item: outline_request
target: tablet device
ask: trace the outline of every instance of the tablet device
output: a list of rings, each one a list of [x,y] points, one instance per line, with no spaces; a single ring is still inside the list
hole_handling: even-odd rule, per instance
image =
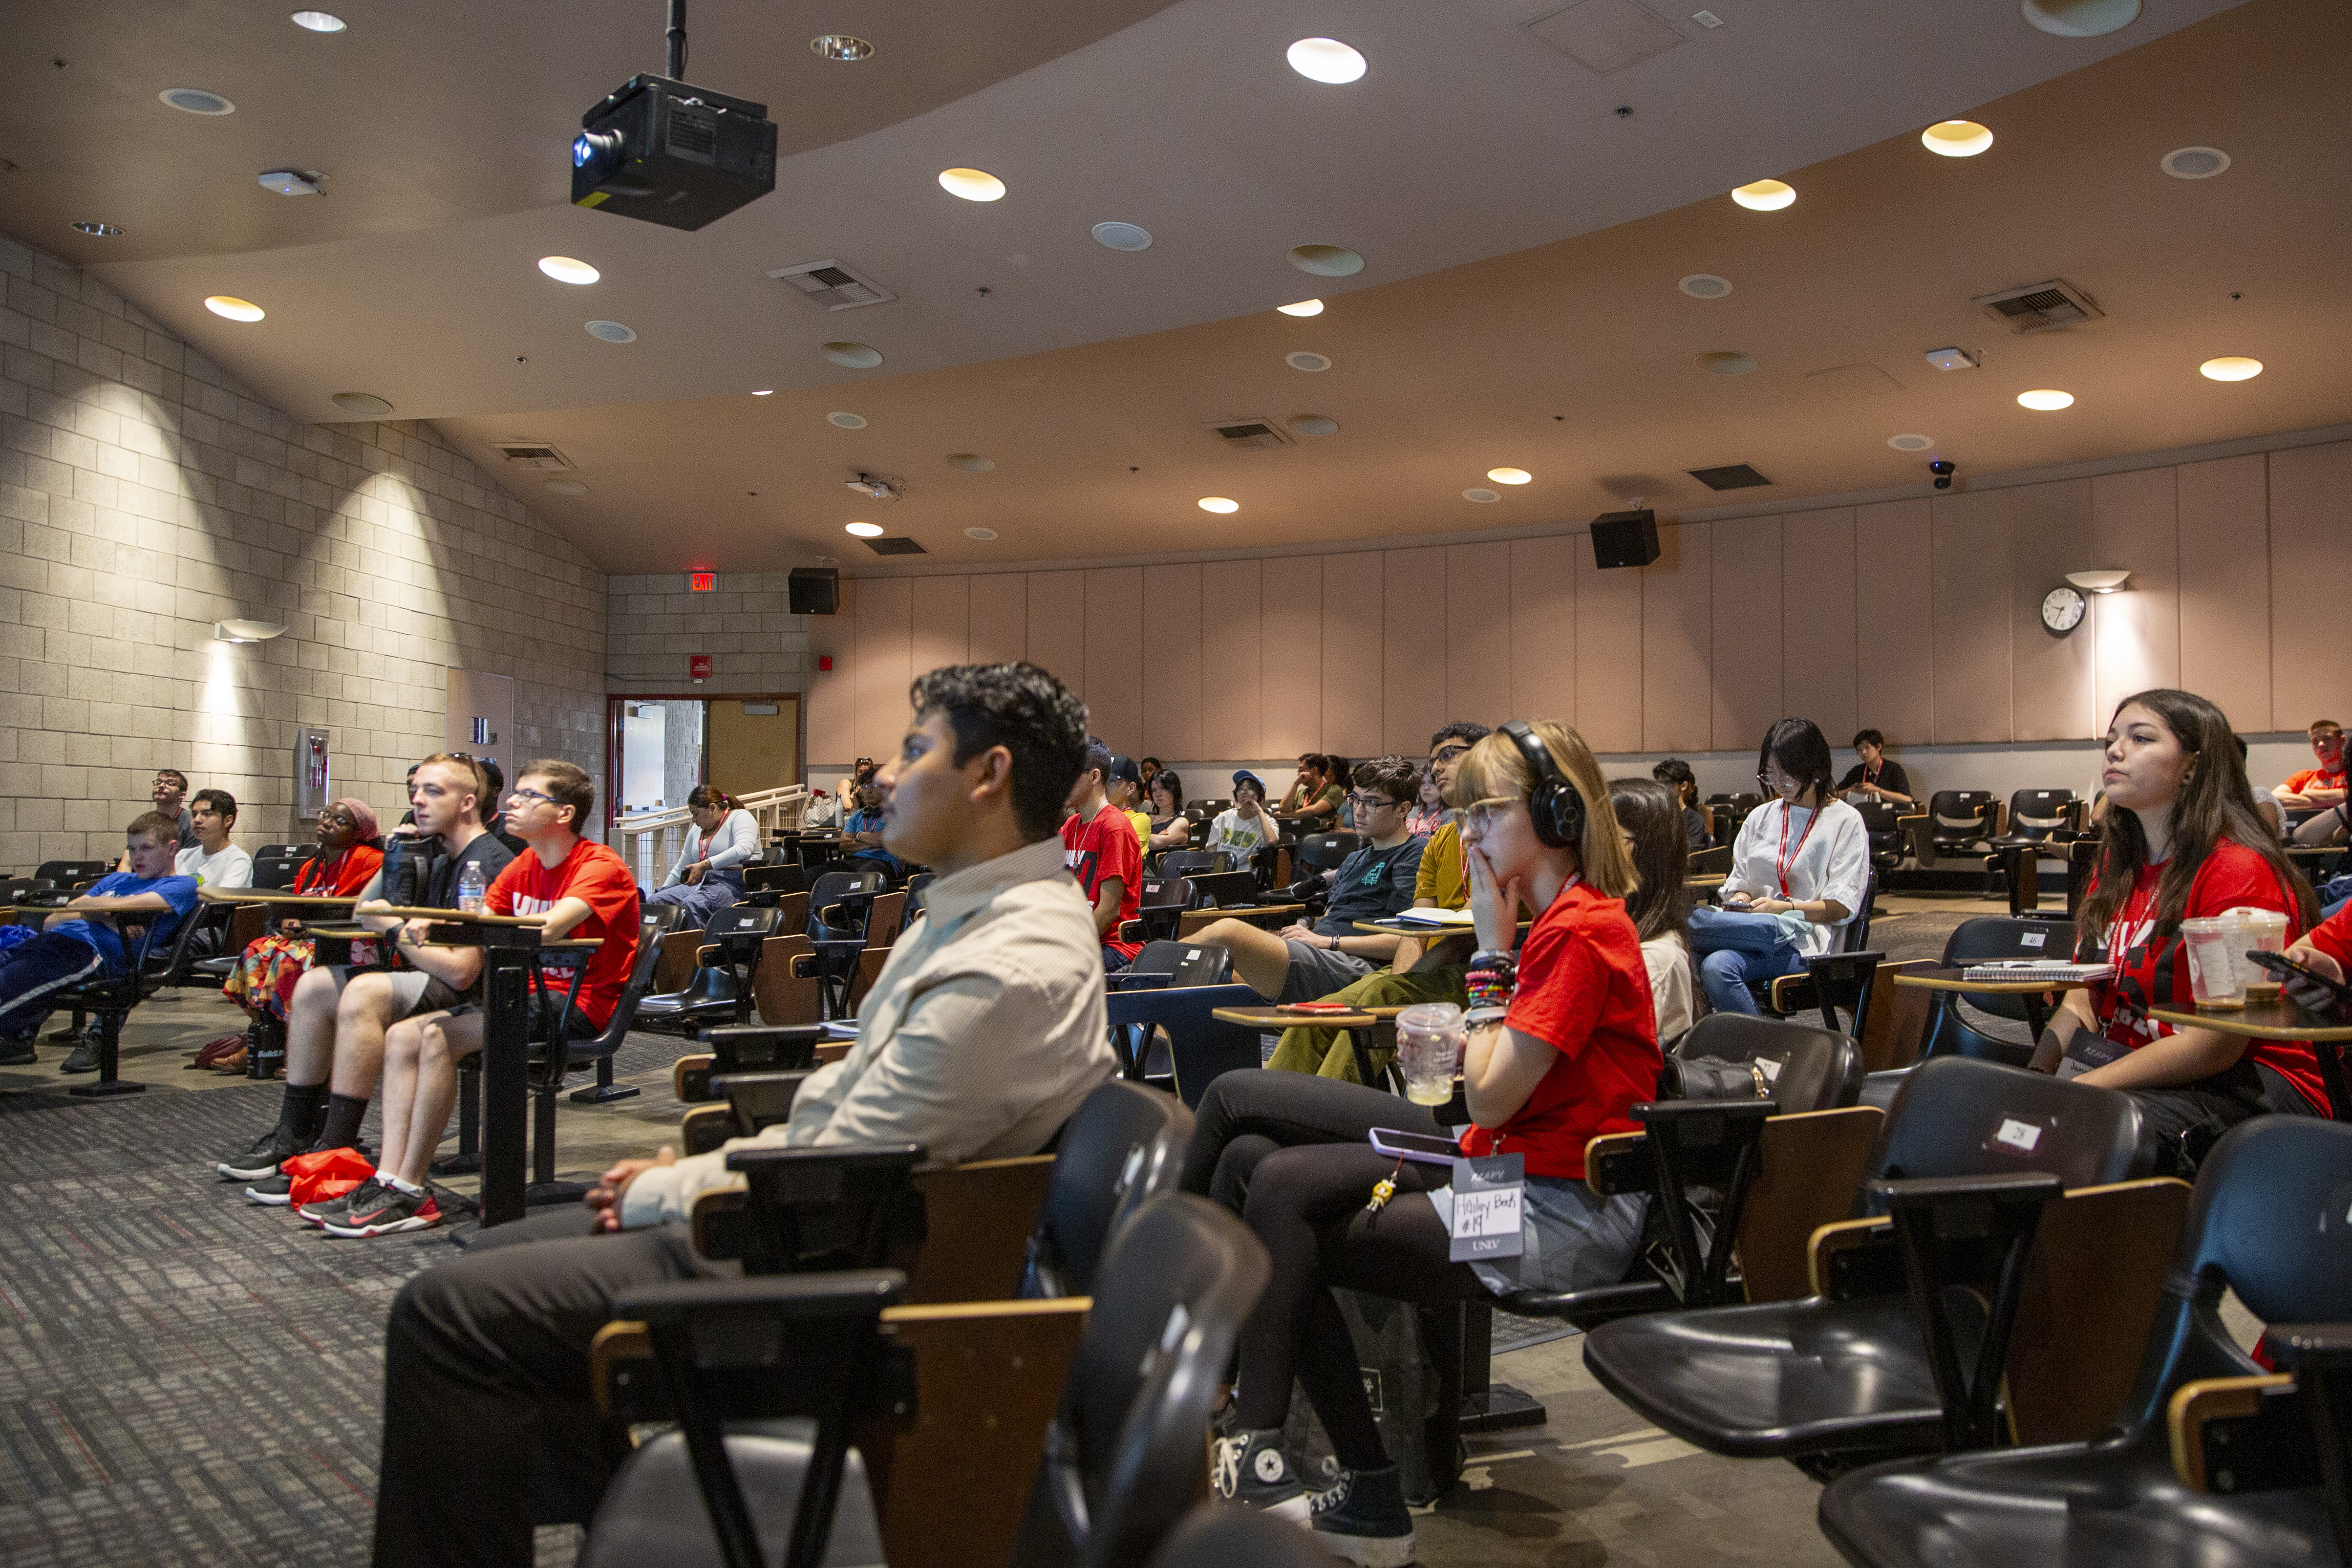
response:
[[[1450,1166],[1457,1160],[1464,1157],[1457,1142],[1449,1138],[1399,1130],[1374,1128],[1368,1133],[1370,1145],[1377,1152],[1390,1156],[1423,1163]]]

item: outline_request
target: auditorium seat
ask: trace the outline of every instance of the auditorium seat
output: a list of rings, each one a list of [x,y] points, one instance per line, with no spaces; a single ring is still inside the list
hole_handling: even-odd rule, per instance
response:
[[[1981,855],[1985,842],[1994,835],[1999,805],[1990,791],[1937,791],[1930,798],[1924,812],[1898,819],[1911,834],[1911,850],[1916,866],[1921,869],[1935,869],[1939,856]]]
[[[696,956],[697,966],[687,985],[677,991],[645,995],[636,1009],[640,1025],[649,1029],[674,1028],[690,1032],[697,1025],[730,1016],[738,1025],[749,1021],[753,1003],[755,973],[762,959],[762,944],[777,931],[781,910],[740,902],[714,910],[705,921]]]
[[[1957,968],[2004,959],[2045,959],[2064,962],[2074,952],[2074,930],[2071,922],[1987,915],[1964,921],[1948,937],[1941,958],[1944,968]],[[1958,1005],[1958,993],[1936,992],[1931,999],[1920,1052],[1921,1058],[1958,1055],[1980,1058],[2021,1067],[2031,1061],[2033,1047],[2016,1045],[1985,1034],[1966,1022]],[[1969,1005],[1988,1015],[2025,1025],[2029,1016],[2021,996],[1979,994],[1968,996]]]

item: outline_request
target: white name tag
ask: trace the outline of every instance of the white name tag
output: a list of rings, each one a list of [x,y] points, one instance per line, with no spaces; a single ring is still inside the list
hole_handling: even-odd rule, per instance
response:
[[[2045,945],[2047,933],[2036,931],[2021,934],[2019,939],[2019,945],[2022,947],[2040,948]]]
[[[2032,1152],[2037,1146],[2043,1129],[2033,1124],[2013,1119],[2005,1119],[1994,1135],[1995,1142],[2011,1146],[2022,1152]]]
[[[1767,1058],[1757,1058],[1754,1065],[1769,1083],[1776,1083],[1782,1064],[1777,1060]]]
[[[1450,1261],[1472,1261],[1518,1257],[1523,1251],[1522,1215],[1524,1192],[1524,1159],[1517,1152],[1479,1159],[1458,1159],[1453,1163]]]

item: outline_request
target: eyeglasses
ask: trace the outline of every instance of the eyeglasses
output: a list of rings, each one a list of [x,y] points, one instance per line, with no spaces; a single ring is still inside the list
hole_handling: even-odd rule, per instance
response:
[[[1472,748],[1468,743],[1454,743],[1440,748],[1433,753],[1433,761],[1438,763],[1449,763],[1457,759],[1467,753]]]
[[[1524,804],[1519,796],[1484,797],[1470,804],[1463,810],[1463,825],[1465,830],[1482,837],[1488,832],[1501,815],[1511,807]]]
[[[1755,776],[1759,784],[1769,792],[1777,793],[1784,785],[1797,783],[1793,776],[1777,769],[1758,773]]]
[[[541,793],[518,786],[509,792],[508,801],[535,802],[552,805],[558,804],[553,798]]]
[[[1350,792],[1346,798],[1348,803],[1355,812],[1364,813],[1386,807],[1404,805],[1403,802],[1393,801],[1380,795],[1360,792]]]

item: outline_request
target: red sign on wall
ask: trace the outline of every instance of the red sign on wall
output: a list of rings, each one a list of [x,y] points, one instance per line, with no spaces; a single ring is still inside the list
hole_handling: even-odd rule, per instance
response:
[[[712,671],[712,658],[709,654],[689,655],[689,675],[691,679],[698,681],[709,679]]]
[[[689,574],[689,591],[696,593],[714,592],[716,588],[716,573],[697,571]]]

